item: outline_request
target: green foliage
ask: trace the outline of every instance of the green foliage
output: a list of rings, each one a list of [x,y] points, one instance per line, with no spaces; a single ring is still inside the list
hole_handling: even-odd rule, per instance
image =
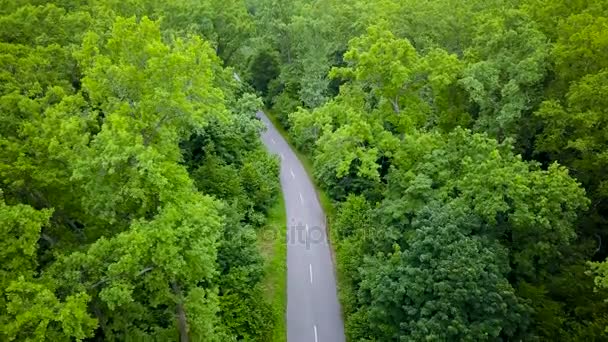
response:
[[[539,134],[537,142],[537,151],[547,153],[554,158],[571,167],[579,178],[588,189],[591,197],[600,212],[606,208],[605,200],[608,196],[608,181],[604,172],[608,166],[608,141],[605,132],[608,117],[606,96],[605,95],[608,90],[608,71],[603,71],[597,74],[591,74],[584,77],[579,81],[571,85],[564,104],[554,100],[545,101],[535,114],[545,123],[542,134]],[[603,223],[606,219],[596,216],[591,218]]]
[[[278,77],[279,73],[278,57],[273,53],[263,49],[256,54],[249,64],[249,73],[251,76],[251,82],[254,89],[263,96],[268,95],[269,83],[277,77]]]
[[[330,33],[331,27],[325,26],[323,21],[315,17],[315,10],[311,5],[303,7],[301,16],[293,16],[288,28],[289,35],[293,38],[293,51],[295,59],[298,62],[288,66],[286,70],[288,74],[294,74],[293,77],[287,76],[290,79],[298,80],[299,90],[299,98],[306,107],[313,108],[322,105],[326,100],[326,92],[329,84],[329,80],[327,74],[330,68],[329,58],[331,51],[331,43],[328,37]]]
[[[546,38],[536,27],[535,23],[520,11],[512,10],[502,16],[498,16],[491,12],[487,15],[477,19],[481,22],[472,46],[467,52],[470,62],[460,82],[469,94],[471,101],[477,106],[478,116],[476,126],[501,140],[515,135],[525,121],[525,117],[538,103],[542,89],[541,85],[548,71],[549,45]]]
[[[259,38],[278,52],[279,73],[271,88],[272,105],[281,123],[289,130],[291,141],[314,162],[314,177],[343,211],[332,222],[332,234],[337,254],[341,300],[346,314],[347,332],[352,340],[450,339],[602,340],[606,324],[602,268],[606,257],[606,182],[605,99],[606,95],[605,34],[607,7],[606,1],[495,0],[491,1],[409,0],[290,2],[291,7],[271,1],[251,1]],[[446,273],[470,263],[472,272],[462,274],[462,284],[455,274],[445,292],[431,291]],[[459,309],[435,318],[419,309],[437,302]],[[435,232],[439,242],[424,249],[409,250],[419,237],[433,242]],[[401,288],[411,292],[413,287],[426,289],[429,295],[394,296]],[[588,260],[592,260],[597,283],[595,292],[592,276],[586,274]],[[461,260],[442,257],[458,249],[462,249]],[[458,310],[476,313],[491,310],[480,317],[459,315]],[[419,271],[429,275],[429,282],[409,275]],[[455,298],[451,295],[461,290],[479,293]],[[428,254],[438,261],[434,263],[419,258]],[[451,325],[442,320],[444,316],[461,323]],[[482,292],[493,299],[483,302],[478,297]],[[484,285],[474,289],[466,281]],[[446,269],[435,268],[444,259]],[[467,225],[456,217],[471,219]],[[483,255],[486,264],[476,262]]]
[[[602,32],[608,24],[608,19],[605,15],[597,16],[590,13],[573,14],[558,25],[558,38],[553,51],[556,61],[556,70],[561,78],[568,81],[574,80],[588,74],[594,74],[607,67],[606,60],[601,57],[603,51],[608,46],[608,42]]]
[[[187,0],[169,3],[133,1],[77,2],[73,1],[2,3],[0,37],[0,185],[4,191],[0,204],[0,225],[3,265],[0,272],[0,339],[32,341],[112,340],[266,340],[274,325],[268,302],[259,289],[264,265],[256,244],[255,228],[261,224],[278,191],[278,163],[263,151],[259,136],[263,125],[254,117],[262,102],[232,81],[232,69],[222,69],[221,62],[231,65],[251,31],[250,17],[242,1],[202,3]]]
[[[373,209],[362,197],[349,197],[342,206],[333,226],[338,243],[339,267],[347,288],[342,296],[348,313],[347,329],[352,340],[431,339],[494,340],[527,336],[533,308],[515,290],[520,282],[543,282],[566,257],[563,253],[573,239],[576,214],[585,206],[584,192],[563,168],[553,167],[546,171],[524,162],[509,149],[482,135],[474,135],[461,129],[447,135],[421,133],[412,135],[402,141],[387,179],[388,186],[378,207]]]
[[[274,111],[277,115],[280,122],[284,127],[289,127],[289,114],[297,111],[298,107],[302,106],[302,102],[298,98],[293,92],[285,88],[280,94],[274,97],[272,103],[272,107]]]
[[[93,330],[97,324],[97,320],[89,316],[87,312],[87,305],[90,299],[85,292],[67,296],[62,303],[51,291],[43,285],[29,283],[22,277],[12,282],[6,289],[6,297],[8,301],[5,312],[13,318],[3,328],[3,336],[9,340],[44,341],[48,340],[65,341],[75,340],[80,341],[93,335]]]
[[[554,164],[547,170],[538,169],[537,165],[523,162],[519,156],[513,155],[508,146],[500,146],[493,140],[480,135],[471,135],[465,131],[456,130],[447,137],[427,143],[427,137],[406,139],[402,153],[397,156],[396,172],[390,175],[388,199],[400,199],[386,207],[393,219],[413,215],[429,201],[438,199],[463,202],[483,221],[479,233],[490,234],[500,239],[509,248],[512,257],[511,264],[518,276],[535,279],[560,258],[560,248],[567,246],[575,236],[574,225],[578,211],[585,209],[588,201],[584,196],[584,190],[570,177],[565,169]],[[411,159],[399,158],[403,155],[409,155]],[[418,144],[429,144],[421,149]]]
[[[608,77],[606,54],[607,1],[520,0],[462,1],[451,0],[305,1],[251,0],[117,1],[2,1],[0,20],[0,219],[1,234],[0,340],[31,340],[270,340],[275,319],[262,289],[264,262],[256,245],[256,233],[278,197],[278,161],[265,153],[258,137],[264,126],[254,117],[261,105],[272,106],[297,147],[314,162],[314,176],[341,208],[332,225],[348,334],[352,340],[601,340],[606,338],[606,221],[608,187],[605,173],[608,163],[606,132]],[[236,69],[265,102],[232,79]]]
[[[20,204],[15,206],[5,205],[4,199],[0,198],[0,217],[2,240],[0,246],[0,259],[2,263],[2,267],[0,281],[2,285],[1,291],[13,280],[21,276],[29,278],[34,275],[37,265],[37,243],[42,231],[42,227],[48,224],[49,219],[53,210],[46,210],[38,211],[29,206]]]
[[[422,211],[412,228],[416,229],[408,240],[406,249],[402,252],[398,248],[389,256],[380,255],[367,260],[361,272],[362,279],[358,293],[364,306],[351,317],[349,323],[362,326],[355,326],[353,330],[360,333],[354,339],[364,337],[381,340],[401,339],[424,340],[497,340],[503,337],[515,336],[527,323],[526,307],[517,298],[512,288],[505,277],[509,268],[505,249],[483,238],[467,236],[467,225],[463,221],[471,217],[459,217],[462,213],[431,206]]]

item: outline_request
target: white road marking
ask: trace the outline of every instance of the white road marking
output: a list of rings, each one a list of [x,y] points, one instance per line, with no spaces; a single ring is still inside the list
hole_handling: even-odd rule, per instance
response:
[[[295,175],[292,169],[290,169],[290,172],[293,179],[295,179]]]
[[[314,332],[315,342],[319,342],[318,341],[317,327],[315,324],[314,326]]]
[[[284,159],[284,154],[282,153],[280,153],[281,159],[284,160],[285,158]]]
[[[299,193],[300,200],[303,205],[304,203],[303,197],[301,193]]]
[[[313,281],[312,265],[313,264],[309,264],[309,270],[310,282],[312,285]]]
[[[275,144],[276,144],[276,142],[272,137],[271,139],[272,143]]]
[[[306,224],[306,229],[305,240],[308,245],[309,230],[308,225],[308,224]]]
[[[308,224],[306,224],[306,231],[308,234],[309,229]]]

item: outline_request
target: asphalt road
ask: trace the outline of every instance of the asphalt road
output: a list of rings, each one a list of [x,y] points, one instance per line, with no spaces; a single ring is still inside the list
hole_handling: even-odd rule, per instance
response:
[[[293,151],[263,112],[259,112],[258,117],[267,125],[267,131],[262,134],[262,141],[270,152],[281,157],[280,179],[284,196],[287,218],[287,332],[288,342],[341,342],[345,341],[343,324],[339,302],[338,302],[334,269],[325,228],[325,216],[316,194],[314,187],[305,170]]]

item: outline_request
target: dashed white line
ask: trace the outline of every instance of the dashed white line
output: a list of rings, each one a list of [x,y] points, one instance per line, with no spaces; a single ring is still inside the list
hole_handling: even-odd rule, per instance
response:
[[[314,326],[314,334],[315,342],[319,342],[318,341],[317,327],[315,324]]]
[[[290,169],[290,172],[293,179],[295,179],[295,175],[292,169]]]
[[[281,159],[282,160],[286,159],[284,158],[284,154],[282,153],[280,153]]]
[[[303,205],[304,203],[303,197],[301,193],[299,193],[300,200]]]
[[[310,281],[311,285],[313,283],[313,279],[312,264],[309,264],[309,271]]]
[[[272,143],[275,144],[276,144],[276,142],[272,137],[271,139]]]

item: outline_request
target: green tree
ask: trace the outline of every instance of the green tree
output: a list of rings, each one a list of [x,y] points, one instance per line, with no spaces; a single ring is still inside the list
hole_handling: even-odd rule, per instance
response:
[[[475,105],[476,126],[483,131],[490,133],[499,140],[509,137],[517,137],[521,126],[525,125],[530,113],[538,104],[542,94],[542,84],[548,72],[550,47],[547,39],[538,29],[535,23],[521,11],[511,10],[502,15],[491,12],[477,19],[480,23],[472,46],[467,52],[469,64],[460,83],[467,91],[471,100]]]
[[[249,68],[249,72],[251,75],[253,88],[263,96],[268,95],[269,87],[269,83],[277,77],[279,76],[279,69],[277,56],[271,52],[266,50],[262,50],[257,53],[250,63]]]
[[[341,208],[336,225],[340,270],[347,273],[348,285],[344,295],[348,311],[347,330],[354,340],[424,339],[498,340],[505,338],[521,338],[535,335],[530,330],[531,320],[543,307],[528,304],[530,293],[520,290],[519,284],[542,284],[552,278],[562,262],[568,262],[571,257],[565,254],[574,240],[577,215],[587,204],[583,191],[564,169],[554,164],[547,171],[523,161],[511,151],[511,147],[479,134],[473,134],[464,130],[456,130],[448,135],[423,133],[409,134],[395,153],[391,169],[386,177],[387,186],[382,200],[375,209],[355,198],[349,198]],[[556,284],[551,287],[557,292],[561,285]],[[551,298],[543,297],[544,302],[551,302]]]
[[[2,6],[0,36],[0,147],[0,182],[8,204],[0,203],[4,249],[0,296],[0,339],[13,340],[195,340],[230,341],[242,336],[263,341],[271,327],[269,307],[259,289],[262,267],[253,224],[259,225],[278,190],[276,161],[263,152],[259,138],[262,126],[254,117],[261,103],[257,97],[244,93],[232,80],[232,70],[222,68],[218,52],[227,64],[245,38],[248,14],[237,0],[231,11],[213,14],[223,3],[203,9],[194,1],[171,3],[132,1],[94,2],[61,1]],[[193,170],[205,170],[201,164],[217,174],[225,169],[234,170],[237,180],[217,178],[216,193],[190,175]],[[183,147],[193,137],[206,135],[204,154],[195,153]],[[206,27],[205,15],[214,22],[204,33],[210,44],[197,37]],[[214,194],[215,200],[199,192]]]
[[[399,248],[387,256],[381,254],[366,260],[361,272],[362,279],[358,293],[360,300],[366,304],[348,320],[356,334],[352,339],[404,340],[463,340],[467,341],[494,340],[518,336],[528,323],[528,309],[517,297],[514,290],[507,280],[509,269],[507,250],[495,242],[482,237],[470,236],[476,220],[467,214],[463,208],[442,208],[432,204],[421,210],[412,228],[416,229],[407,239],[406,246],[402,252]]]

